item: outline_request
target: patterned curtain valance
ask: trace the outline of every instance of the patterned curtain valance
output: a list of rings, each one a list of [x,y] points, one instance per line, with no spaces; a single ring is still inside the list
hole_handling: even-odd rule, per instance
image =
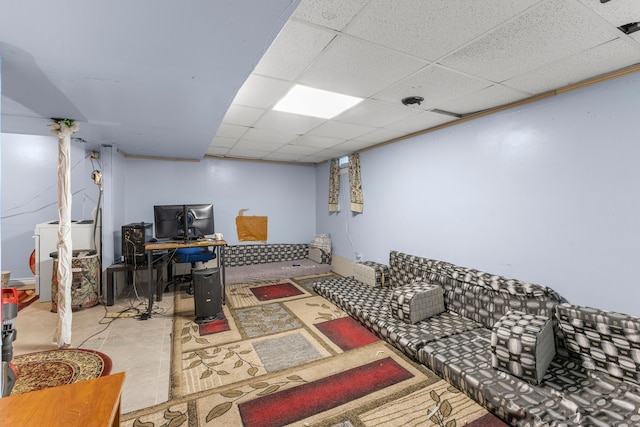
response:
[[[330,172],[329,195],[329,212],[339,212],[339,192],[340,188],[339,175],[339,160],[336,158],[331,160],[330,165]]]
[[[350,211],[357,213],[363,213],[363,201],[362,186],[360,168],[360,162],[359,153],[354,153],[349,156],[349,172],[350,194]]]

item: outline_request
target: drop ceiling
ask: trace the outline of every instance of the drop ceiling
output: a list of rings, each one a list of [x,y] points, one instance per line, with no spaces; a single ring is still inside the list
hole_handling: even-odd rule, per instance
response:
[[[476,114],[640,64],[640,31],[627,34],[618,28],[640,21],[640,3],[636,0],[526,0],[445,1],[419,0],[331,0],[215,2],[168,2],[84,2],[18,2],[0,1],[0,55],[2,59],[2,132],[46,134],[49,117],[77,118],[82,124],[77,136],[89,144],[112,145],[126,155],[198,159],[207,156],[302,163],[317,163]],[[365,101],[330,120],[274,111],[272,107],[296,84],[362,97]],[[401,100],[411,95],[425,98],[421,104],[403,105]]]

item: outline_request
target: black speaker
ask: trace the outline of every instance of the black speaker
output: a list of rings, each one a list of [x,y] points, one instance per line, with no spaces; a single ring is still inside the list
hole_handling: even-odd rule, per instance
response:
[[[203,323],[209,321],[223,318],[221,294],[221,277],[219,268],[207,268],[209,269],[194,270],[192,274],[194,289],[194,301],[195,307],[196,323]]]

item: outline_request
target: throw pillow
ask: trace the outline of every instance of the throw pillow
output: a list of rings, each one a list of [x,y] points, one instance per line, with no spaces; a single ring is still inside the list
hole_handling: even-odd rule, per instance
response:
[[[417,282],[394,289],[391,295],[390,307],[393,316],[408,323],[415,324],[427,318],[445,311],[443,290],[441,286],[425,282]]]
[[[555,343],[552,323],[551,319],[541,316],[533,315],[522,312],[511,310],[504,315],[494,326],[491,337],[492,367],[506,372],[535,384],[540,383],[548,367],[555,355]]]
[[[331,240],[330,235],[325,233],[315,235],[310,244],[310,248],[317,248],[323,250],[326,254],[331,254]]]
[[[320,264],[322,263],[322,250],[318,248],[314,247],[310,247],[309,250],[308,258],[313,261]]]

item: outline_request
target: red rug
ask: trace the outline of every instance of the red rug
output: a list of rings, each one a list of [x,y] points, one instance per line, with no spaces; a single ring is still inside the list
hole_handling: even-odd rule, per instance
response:
[[[278,284],[264,286],[251,288],[250,289],[259,301],[264,301],[294,296],[304,294],[301,290],[294,285],[290,283],[282,283]]]
[[[357,321],[350,317],[345,317],[320,323],[314,325],[327,337],[340,348],[344,351],[346,351],[366,345],[375,342],[379,340],[377,336],[364,327]]]
[[[29,305],[39,299],[39,297],[36,293],[35,288],[30,290],[18,290],[18,310],[21,310]]]
[[[386,358],[302,385],[268,395],[247,402],[239,403],[239,410],[244,426],[261,427],[272,427],[286,425],[333,408],[413,377],[414,376],[391,358]]]
[[[466,425],[468,427],[509,427],[509,425],[498,418],[492,414],[488,413],[482,417],[475,420]]]
[[[201,336],[208,335],[230,330],[229,324],[226,318],[221,319],[212,321],[204,323],[199,324],[199,335]]]

